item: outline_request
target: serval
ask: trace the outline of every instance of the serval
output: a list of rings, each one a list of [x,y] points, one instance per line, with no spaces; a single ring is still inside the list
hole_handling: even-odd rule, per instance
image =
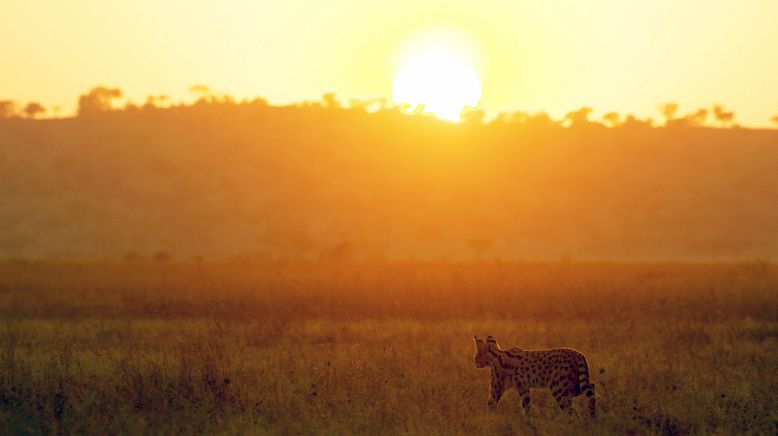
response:
[[[530,411],[530,388],[549,388],[561,409],[572,414],[572,398],[583,394],[589,398],[588,404],[590,416],[595,416],[595,386],[590,382],[587,362],[585,357],[581,352],[567,348],[559,348],[543,350],[526,350],[519,348],[513,348],[509,350],[502,350],[493,336],[488,336],[485,341],[474,336],[477,349],[475,363],[477,368],[491,367],[491,386],[488,404],[491,409],[495,408],[506,389],[515,388],[522,397],[522,404],[526,414]]]

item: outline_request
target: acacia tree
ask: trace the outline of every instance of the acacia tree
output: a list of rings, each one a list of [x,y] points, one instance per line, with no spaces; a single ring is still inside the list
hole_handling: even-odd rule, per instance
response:
[[[5,118],[9,118],[15,115],[16,105],[14,101],[10,100],[2,100],[0,103],[0,119]]]
[[[718,122],[720,126],[725,127],[732,124],[734,117],[734,112],[730,111],[730,112],[725,111],[722,105],[718,104],[715,104],[712,111],[715,118]]]
[[[84,115],[110,111],[112,108],[112,101],[122,96],[122,91],[118,88],[110,88],[102,86],[94,88],[87,93],[80,96],[78,104],[78,115]]]
[[[685,118],[688,124],[692,126],[703,126],[707,119],[708,114],[708,110],[703,108],[699,108],[696,112],[688,114]]]
[[[323,95],[322,98],[323,103],[325,108],[338,108],[341,106],[339,101],[338,101],[335,93],[331,92]]]
[[[675,115],[679,107],[677,103],[668,102],[659,106],[659,110],[665,118],[665,125],[668,125],[675,119]]]
[[[213,101],[214,97],[212,92],[209,87],[203,84],[195,84],[188,89],[190,93],[196,96],[197,100],[195,101],[198,103],[207,103]]]
[[[617,127],[620,123],[621,118],[619,114],[616,112],[608,112],[610,113],[606,113],[603,117],[603,121],[607,123],[609,126],[613,127]]]
[[[169,107],[170,98],[166,95],[158,95],[160,96],[148,95],[146,101],[143,106],[143,109],[150,110],[154,109],[159,108]]]
[[[653,119],[649,118],[645,119],[640,119],[636,117],[636,116],[632,114],[628,114],[625,118],[622,126],[626,128],[644,128],[653,126]]]
[[[24,109],[25,114],[30,118],[34,119],[38,114],[45,113],[47,109],[40,104],[36,102],[30,102]]]
[[[576,126],[585,125],[590,123],[589,116],[593,110],[592,108],[588,107],[583,107],[575,111],[570,112],[566,115],[564,119],[571,122],[571,126]]]

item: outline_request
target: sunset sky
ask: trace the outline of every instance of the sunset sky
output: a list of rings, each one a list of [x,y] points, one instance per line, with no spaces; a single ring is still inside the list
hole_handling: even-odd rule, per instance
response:
[[[4,59],[0,83],[0,99],[41,102],[47,106],[61,105],[63,113],[72,112],[79,94],[98,84],[121,87],[129,98],[141,103],[147,94],[166,94],[175,99],[190,98],[187,89],[198,82],[239,98],[261,96],[278,104],[320,97],[325,92],[335,92],[344,99],[355,97],[390,97],[393,78],[414,53],[432,47],[456,52],[472,66],[484,86],[481,106],[488,110],[545,110],[556,116],[586,104],[601,114],[610,110],[660,118],[656,106],[667,101],[679,102],[683,113],[718,101],[736,112],[736,121],[751,126],[765,126],[778,110],[778,0],[744,0],[733,2],[654,0],[442,1],[399,0],[387,1],[340,0],[322,1],[298,0],[273,1],[153,0],[114,1],[96,0],[0,1],[0,59]]]

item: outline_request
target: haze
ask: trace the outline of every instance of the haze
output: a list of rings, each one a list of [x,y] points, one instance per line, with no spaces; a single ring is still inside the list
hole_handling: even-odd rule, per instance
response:
[[[767,0],[724,2],[656,0],[652,2],[594,1],[485,1],[481,2],[400,0],[368,3],[352,0],[321,2],[294,0],[279,2],[232,1],[216,2],[198,0],[159,2],[148,0],[109,2],[91,0],[18,2],[0,1],[0,58],[7,60],[0,82],[0,97],[20,101],[39,101],[50,107],[59,106],[62,116],[74,112],[77,95],[97,84],[120,86],[128,98],[141,103],[151,93],[186,99],[188,86],[198,82],[237,97],[262,96],[277,104],[319,98],[323,93],[334,92],[343,97],[390,97],[393,77],[414,49],[435,37],[470,56],[484,87],[482,106],[491,113],[506,110],[542,110],[559,117],[573,107],[590,106],[600,113],[615,111],[659,118],[655,106],[664,101],[677,101],[685,111],[719,102],[737,111],[737,122],[750,126],[766,126],[778,110],[778,57],[773,54],[778,37],[778,2]]]

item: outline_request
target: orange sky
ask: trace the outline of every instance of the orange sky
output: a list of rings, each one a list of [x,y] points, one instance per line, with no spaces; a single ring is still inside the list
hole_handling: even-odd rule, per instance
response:
[[[74,109],[78,94],[98,84],[121,87],[129,98],[142,102],[147,94],[168,94],[175,99],[188,97],[187,88],[199,82],[237,97],[264,96],[276,103],[314,99],[331,90],[345,98],[360,96],[390,96],[392,79],[408,57],[429,44],[459,51],[472,65],[483,83],[483,107],[491,111],[511,109],[545,110],[556,116],[586,104],[601,113],[613,110],[660,118],[655,106],[666,101],[679,102],[683,113],[718,102],[736,111],[736,122],[763,127],[778,110],[778,55],[778,2],[774,0],[745,0],[730,2],[654,0],[647,2],[617,0],[481,1],[424,1],[418,0],[366,1],[352,0],[310,1],[299,0],[271,1],[140,0],[107,2],[103,0],[27,1],[0,0],[0,59],[4,60],[0,83],[0,99],[37,100],[48,106],[61,105],[65,114]]]

